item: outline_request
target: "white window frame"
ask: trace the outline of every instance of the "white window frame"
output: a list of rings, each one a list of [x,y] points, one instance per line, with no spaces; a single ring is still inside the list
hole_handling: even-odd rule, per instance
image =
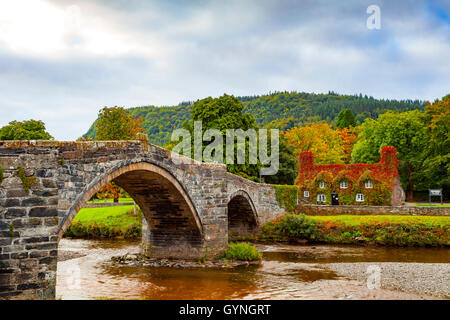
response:
[[[347,181],[341,181],[340,184],[340,189],[346,189],[348,188],[348,184]]]
[[[303,196],[305,197],[303,198],[309,198],[310,196],[310,192],[308,190],[304,190]]]
[[[371,180],[367,180],[365,183],[365,188],[367,189],[371,189],[373,188],[373,184]]]
[[[319,187],[320,189],[324,189],[325,187],[325,182],[323,181],[319,181]]]
[[[357,201],[355,202],[364,202],[364,194],[362,193],[357,193],[356,196],[355,200]]]
[[[319,193],[317,196],[317,202],[322,202],[320,203],[326,202],[326,195],[322,193]]]

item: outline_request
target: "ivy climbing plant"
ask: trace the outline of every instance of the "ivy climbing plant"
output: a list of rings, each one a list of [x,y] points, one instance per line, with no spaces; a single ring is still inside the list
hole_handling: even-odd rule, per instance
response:
[[[288,212],[292,212],[294,209],[297,203],[299,190],[297,186],[293,185],[274,185],[272,186],[274,189],[276,194],[276,198],[282,208],[286,209]]]

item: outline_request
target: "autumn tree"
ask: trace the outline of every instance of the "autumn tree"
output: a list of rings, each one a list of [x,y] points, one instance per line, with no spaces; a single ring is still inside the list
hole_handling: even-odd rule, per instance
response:
[[[316,164],[339,163],[344,163],[346,158],[342,141],[342,138],[338,131],[334,130],[327,122],[318,122],[305,125],[305,126],[292,128],[286,132],[284,136],[289,144],[293,146],[294,150],[294,154],[297,159],[300,152],[309,151],[314,153]]]
[[[353,147],[357,140],[357,134],[358,128],[351,127],[349,128],[345,127],[345,128],[336,130],[338,133],[341,139],[341,145],[343,149],[344,155],[344,163],[348,164],[351,163],[351,155],[353,148]]]
[[[112,199],[116,204],[119,200],[119,198],[127,197],[128,195],[125,190],[117,185],[113,182],[110,182],[103,187],[97,192],[95,196],[96,198],[101,200],[106,199]]]
[[[12,121],[7,125],[1,128],[0,129],[0,140],[52,140],[54,139],[46,130],[44,122],[40,120],[30,120],[21,122],[17,121]]]
[[[142,126],[142,118],[135,119],[130,112],[122,107],[105,107],[99,112],[96,124],[96,140],[132,140],[137,139],[139,134],[143,132],[144,128]],[[126,194],[125,190],[118,186],[114,183],[110,182],[99,191],[95,196],[99,198],[110,198],[114,199],[114,202],[118,202],[118,199]]]
[[[141,118],[135,119],[130,112],[122,107],[117,107],[110,107],[112,108],[105,107],[100,110],[96,124],[96,140],[132,140],[137,138],[138,134],[144,131]]]

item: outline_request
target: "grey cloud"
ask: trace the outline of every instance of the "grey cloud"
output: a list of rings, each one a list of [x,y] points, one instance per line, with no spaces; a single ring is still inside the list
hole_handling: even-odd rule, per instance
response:
[[[0,127],[9,121],[33,118],[44,120],[52,134],[59,139],[75,139],[86,131],[102,106],[172,105],[184,100],[195,100],[209,95],[216,96],[226,93],[241,95],[263,94],[275,90],[292,90],[318,92],[362,93],[381,98],[415,98],[432,100],[447,94],[450,81],[450,39],[449,24],[436,17],[436,12],[414,1],[377,1],[381,8],[382,29],[374,31],[366,28],[366,9],[374,0],[354,1],[192,1],[64,1],[50,1],[61,9],[76,3],[90,20],[98,16],[104,18],[112,25],[111,36],[119,32],[124,45],[134,49],[124,54],[110,56],[72,51],[58,58],[32,57],[11,52],[0,41],[0,110],[4,116],[0,121]],[[450,9],[437,2],[445,11]]]

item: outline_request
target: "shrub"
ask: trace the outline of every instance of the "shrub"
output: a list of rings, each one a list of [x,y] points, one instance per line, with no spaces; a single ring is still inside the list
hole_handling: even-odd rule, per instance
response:
[[[247,242],[242,242],[240,243],[230,243],[227,250],[224,253],[223,258],[231,260],[239,260],[250,261],[261,260],[262,255],[256,248],[256,247]]]
[[[1,184],[4,178],[4,173],[3,168],[0,167],[0,184]]]
[[[287,236],[290,239],[305,239],[314,238],[316,229],[316,223],[302,214],[302,215],[291,214],[285,216],[280,219],[279,223],[277,223],[275,229],[277,233]]]

